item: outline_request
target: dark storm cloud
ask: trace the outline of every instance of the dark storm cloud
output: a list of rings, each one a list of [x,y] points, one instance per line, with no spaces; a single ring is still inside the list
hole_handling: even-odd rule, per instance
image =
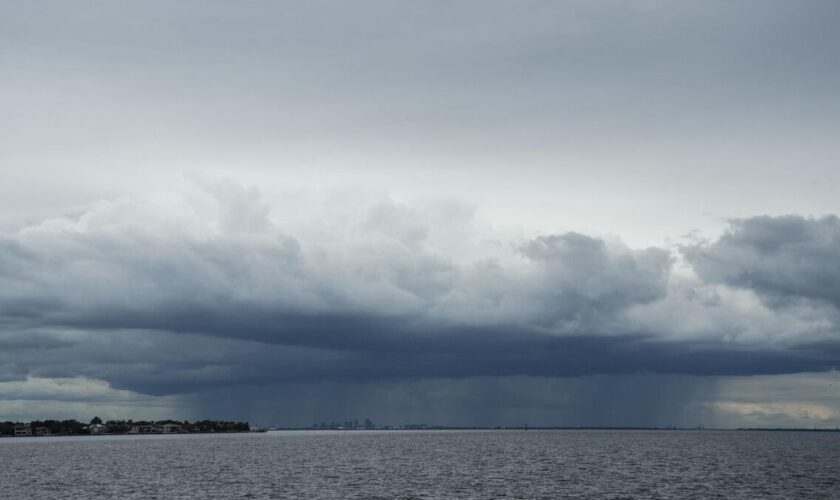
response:
[[[835,216],[812,218],[790,215],[779,217],[757,217],[732,221],[729,229],[717,242],[686,247],[684,253],[700,277],[705,280],[751,290],[757,293],[771,305],[782,305],[803,300],[825,301],[840,308],[840,220]]]
[[[512,329],[441,331],[412,335],[389,329],[391,340],[385,345],[373,346],[365,342],[370,332],[355,332],[360,344],[354,346],[340,345],[335,349],[266,344],[185,334],[158,332],[100,332],[90,336],[83,342],[48,351],[18,348],[5,351],[0,359],[13,362],[18,380],[28,375],[40,377],[64,377],[81,376],[108,381],[116,388],[156,395],[199,392],[209,387],[252,386],[295,383],[404,381],[431,378],[468,378],[478,376],[508,376],[575,377],[584,375],[669,374],[696,375],[745,375],[791,373],[837,368],[840,357],[840,344],[828,343],[801,346],[784,350],[760,347],[743,348],[667,343],[637,336],[554,336]]]
[[[84,377],[109,381],[113,386],[151,394],[198,392],[204,387],[303,382],[408,380],[486,376],[570,377],[601,374],[749,375],[828,370],[840,365],[837,339],[790,335],[784,343],[726,342],[726,334],[738,334],[737,311],[724,310],[724,300],[705,300],[710,291],[675,290],[670,282],[673,256],[663,248],[631,249],[620,242],[573,233],[550,235],[484,244],[457,255],[443,251],[466,238],[481,242],[468,212],[459,209],[438,219],[415,207],[384,199],[373,200],[334,227],[322,218],[323,234],[279,225],[257,191],[223,183],[202,187],[212,210],[191,204],[174,216],[149,204],[127,200],[96,205],[88,211],[20,227],[0,236],[0,319],[3,330],[0,369],[10,377]],[[684,250],[702,279],[753,289],[762,296],[771,293],[834,300],[837,292],[831,285],[838,220],[787,217],[740,220],[718,241]],[[692,315],[702,317],[711,311],[726,318],[714,331],[684,329],[677,336],[650,321],[630,320],[629,312],[673,302],[705,307]],[[438,231],[442,219],[460,228],[457,234]]]

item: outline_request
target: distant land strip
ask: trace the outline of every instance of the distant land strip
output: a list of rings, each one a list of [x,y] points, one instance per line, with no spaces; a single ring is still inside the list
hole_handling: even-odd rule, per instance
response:
[[[36,420],[28,422],[10,421],[0,422],[0,438],[12,437],[113,435],[187,434],[210,433],[232,433],[278,431],[431,431],[441,430],[466,431],[470,430],[483,431],[542,431],[546,430],[581,431],[593,430],[604,431],[751,431],[774,432],[840,432],[840,428],[753,427],[731,428],[687,427],[601,426],[451,426],[420,424],[344,427],[255,427],[246,422],[215,420],[180,421],[176,420],[113,420],[103,421],[96,417],[86,424],[73,419],[65,420]]]
[[[27,422],[16,422],[10,421],[0,422],[0,437],[57,436],[80,435],[131,434],[162,434],[248,432],[259,429],[252,429],[248,422],[221,421],[211,420],[190,421],[166,420],[151,421],[143,420],[113,420],[103,421],[98,417],[94,417],[88,424],[73,419],[65,420],[38,420]]]

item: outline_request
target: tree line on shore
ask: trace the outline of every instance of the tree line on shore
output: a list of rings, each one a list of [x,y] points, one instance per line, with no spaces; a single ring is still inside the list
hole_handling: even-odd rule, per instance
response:
[[[176,426],[179,432],[193,433],[210,432],[247,432],[251,429],[247,422],[205,420],[195,421],[161,420],[157,421],[137,420],[112,420],[104,421],[98,417],[94,417],[88,424],[73,419],[65,420],[37,420],[26,422],[4,421],[0,423],[0,436],[14,436],[16,427],[26,426],[31,429],[48,429],[50,435],[62,435],[111,434],[125,434],[135,432],[137,428],[146,427],[161,427],[165,425]]]

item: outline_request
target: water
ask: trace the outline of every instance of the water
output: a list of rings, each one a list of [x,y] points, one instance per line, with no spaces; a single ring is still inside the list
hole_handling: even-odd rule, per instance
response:
[[[17,438],[0,439],[0,498],[500,498],[835,498],[840,498],[840,433],[704,431],[495,431],[341,432],[315,431],[311,432],[271,432],[263,434]]]

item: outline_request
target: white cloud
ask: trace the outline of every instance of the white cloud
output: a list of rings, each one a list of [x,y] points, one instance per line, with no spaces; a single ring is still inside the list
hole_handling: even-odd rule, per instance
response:
[[[0,382],[0,413],[3,419],[17,420],[46,419],[60,419],[75,418],[85,422],[96,414],[104,419],[172,418],[176,414],[180,416],[189,411],[189,398],[185,396],[152,396],[135,393],[130,391],[113,389],[106,381],[91,379],[83,377],[61,378],[28,377],[24,380],[4,382]]]

